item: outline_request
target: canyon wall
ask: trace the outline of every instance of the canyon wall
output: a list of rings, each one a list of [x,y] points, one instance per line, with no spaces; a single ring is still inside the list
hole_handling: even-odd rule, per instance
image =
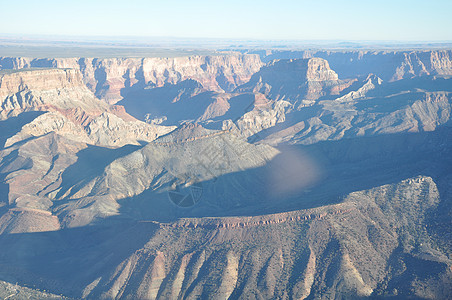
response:
[[[39,58],[13,57],[0,57],[0,69],[47,68],[71,68],[79,70],[83,77],[83,81],[96,96],[110,103],[117,103],[129,89],[134,88],[142,89],[147,88],[160,87],[168,83],[174,84],[189,79],[193,79],[199,82],[207,90],[219,92],[229,92],[250,80],[251,76],[267,63],[276,59],[293,59],[319,57],[327,60],[331,68],[336,71],[340,78],[345,79],[360,76],[366,77],[371,72],[386,81],[392,81],[426,75],[452,75],[452,52],[448,50],[416,51],[379,51],[373,50],[351,51],[274,51],[258,51],[247,54],[228,54],[213,56],[193,56],[170,58]]]
[[[32,119],[26,124],[21,124],[21,130],[9,138],[4,144],[8,146],[33,136],[40,136],[54,131],[72,140],[85,143],[107,146],[122,146],[126,144],[137,144],[141,141],[151,141],[161,135],[165,134],[175,128],[148,124],[137,120],[125,112],[122,106],[112,106],[98,99],[84,84],[81,73],[76,69],[43,69],[15,70],[6,70],[0,71],[0,121],[15,124],[23,117],[23,113],[35,112]]]
[[[110,103],[115,103],[121,99],[124,92],[130,88],[146,88],[160,87],[168,83],[174,84],[187,79],[193,79],[199,82],[205,89],[219,92],[231,91],[236,87],[248,81],[254,73],[258,71],[263,65],[258,55],[229,54],[214,56],[198,56],[167,58],[108,58],[104,59],[96,58],[59,58],[37,59],[18,57],[6,57],[0,58],[0,69],[47,68],[70,68],[79,70],[83,77],[83,81],[96,96]]]
[[[374,50],[346,51],[318,51],[306,50],[304,51],[274,51],[260,52],[261,58],[266,63],[275,59],[293,59],[319,57],[328,60],[331,68],[337,72],[341,78],[353,78],[357,76],[366,76],[371,72],[386,81],[392,81],[424,75],[452,75],[452,50],[429,50],[407,51],[378,51]]]

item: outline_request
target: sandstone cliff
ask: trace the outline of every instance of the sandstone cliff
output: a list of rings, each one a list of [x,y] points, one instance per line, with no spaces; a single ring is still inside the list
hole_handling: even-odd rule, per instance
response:
[[[122,98],[121,93],[126,93],[127,89],[135,86],[141,88],[146,87],[159,87],[167,83],[176,83],[188,79],[199,81],[205,89],[216,91],[230,91],[249,80],[252,74],[258,71],[263,65],[257,55],[247,55],[231,54],[229,55],[207,56],[199,56],[168,58],[111,58],[107,59],[89,58],[36,59],[26,58],[0,58],[0,69],[18,69],[34,67],[70,68],[79,70],[83,77],[84,82],[96,96],[110,103],[115,103]]]
[[[273,127],[280,123],[285,122],[287,113],[315,105],[321,97],[334,97],[338,95],[345,89],[351,86],[356,80],[339,80],[338,74],[330,68],[328,62],[321,58],[312,58],[310,59],[276,60],[269,63],[258,72],[252,76],[249,82],[237,88],[234,93],[243,94],[251,94],[252,101],[248,100],[249,104],[242,112],[242,116],[237,116],[233,122],[231,119],[223,121],[222,128],[224,129],[233,130],[241,136],[248,137],[258,134],[263,130]]]
[[[137,143],[141,141],[150,141],[161,135],[169,132],[174,128],[147,124],[137,120],[126,113],[122,107],[112,106],[96,98],[83,82],[80,74],[77,70],[69,69],[35,69],[29,70],[3,71],[0,75],[0,119],[5,120],[18,116],[23,113],[32,111],[47,112],[28,123],[14,136],[9,139],[7,146],[31,136],[43,135],[54,131],[77,141],[100,145],[119,146],[130,143]]]
[[[99,114],[108,108],[108,105],[97,100],[86,87],[83,82],[79,72],[71,69],[34,69],[32,70],[3,71],[4,74],[0,74],[0,86],[1,116],[3,120],[10,116],[15,116],[24,111],[44,111],[52,107],[61,110],[73,110],[78,108],[90,115],[94,115]]]
[[[274,61],[268,64],[255,74],[248,83],[238,88],[236,92],[258,92],[263,94],[273,100],[285,100],[291,102],[297,107],[309,106],[315,103],[318,98],[328,95],[337,95],[343,90],[351,85],[353,81],[350,80],[344,81],[339,80],[338,75],[329,66],[328,61],[321,58],[312,58],[310,59],[282,60]]]

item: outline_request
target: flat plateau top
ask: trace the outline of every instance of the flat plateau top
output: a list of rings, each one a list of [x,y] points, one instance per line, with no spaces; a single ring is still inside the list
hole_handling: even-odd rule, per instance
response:
[[[84,57],[109,58],[123,57],[130,58],[155,57],[167,58],[200,55],[217,55],[222,53],[212,50],[198,50],[176,49],[155,48],[145,47],[110,47],[82,47],[38,46],[23,46],[1,45],[0,43],[0,57],[19,57],[42,58],[61,58]]]
[[[17,73],[24,72],[36,71],[45,70],[68,70],[70,69],[60,68],[25,68],[21,69],[6,69],[0,70],[0,75],[5,75]]]

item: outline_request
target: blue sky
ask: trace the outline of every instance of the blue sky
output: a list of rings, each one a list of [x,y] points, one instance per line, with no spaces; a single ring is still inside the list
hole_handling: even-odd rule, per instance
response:
[[[169,0],[153,1],[131,0],[124,1],[108,0],[23,0],[0,0],[0,34],[104,36],[129,36],[223,38],[248,39],[351,40],[446,41],[452,41],[452,0],[384,0],[380,1],[354,0],[297,0],[262,1],[230,0]]]

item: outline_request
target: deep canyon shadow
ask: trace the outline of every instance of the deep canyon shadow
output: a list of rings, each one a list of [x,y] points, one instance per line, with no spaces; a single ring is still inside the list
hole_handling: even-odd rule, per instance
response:
[[[116,159],[127,155],[141,148],[143,146],[135,145],[126,145],[119,148],[113,149],[102,147],[89,145],[88,147],[82,150],[77,153],[77,161],[65,170],[62,175],[63,185],[60,191],[58,192],[57,197],[64,195],[67,192],[69,187],[75,186],[70,193],[75,193],[78,189],[91,180],[102,174],[107,166]]]
[[[22,286],[49,290],[53,293],[78,298],[82,297],[81,292],[85,287],[102,275],[112,273],[114,268],[138,249],[142,248],[151,237],[159,226],[153,223],[140,223],[125,221],[115,222],[112,217],[103,224],[74,228],[65,229],[57,231],[0,235],[0,279],[11,283],[20,282]]]
[[[156,87],[151,89],[147,89],[138,84],[128,88],[124,88],[121,92],[122,100],[116,104],[123,105],[128,113],[140,120],[145,120],[145,115],[149,114],[152,119],[165,116],[167,119],[160,124],[165,125],[178,125],[179,121],[190,120],[196,120],[205,112],[207,108],[213,101],[214,92],[208,91],[203,91],[201,86],[197,81],[188,79],[175,84],[168,83],[161,87]]]
[[[16,134],[21,130],[23,126],[29,123],[39,116],[45,112],[24,112],[18,116],[9,118],[3,121],[0,121],[0,148],[3,149],[5,144],[7,140]],[[0,204],[0,215],[3,214],[3,210],[7,208],[8,203],[9,187],[4,181],[6,175],[0,172],[0,203],[3,203],[3,205]],[[0,164],[0,171],[2,166]]]
[[[349,193],[389,184],[397,183],[402,180],[420,175],[430,176],[435,180],[448,173],[452,167],[452,128],[442,127],[433,132],[407,133],[386,135],[321,142],[310,146],[286,146],[280,148],[281,153],[266,165],[261,167],[223,175],[201,183],[203,188],[202,200],[192,207],[182,208],[172,205],[164,187],[157,190],[148,190],[137,196],[120,201],[122,211],[139,219],[168,222],[185,217],[237,216],[259,215],[311,208],[340,202]]]

